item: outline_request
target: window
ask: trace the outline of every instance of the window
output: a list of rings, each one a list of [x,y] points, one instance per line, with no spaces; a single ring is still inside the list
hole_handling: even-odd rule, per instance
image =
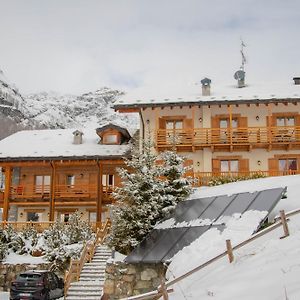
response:
[[[35,176],[35,192],[38,193],[49,193],[50,191],[51,176],[47,175],[39,175]]]
[[[72,213],[68,212],[64,212],[66,213],[61,213],[59,214],[59,218],[61,222],[68,222],[69,220],[70,214]]]
[[[43,217],[43,213],[41,212],[27,212],[27,221],[37,222],[42,221]]]
[[[167,137],[167,141],[172,144],[175,144],[180,142],[181,140],[181,134],[176,130],[182,130],[183,128],[183,120],[168,120],[166,121]]]
[[[170,130],[183,129],[183,121],[181,120],[167,120],[166,123],[166,129]]]
[[[102,182],[103,186],[114,186],[114,175],[112,174],[103,174],[102,178]]]
[[[221,160],[221,164],[220,169],[221,167],[221,172],[238,172],[239,170],[239,161],[237,160]]]
[[[295,126],[295,117],[291,116],[287,117],[283,116],[281,117],[277,117],[276,120],[276,125],[279,126]]]
[[[287,159],[279,159],[278,161],[279,167],[279,171],[284,171],[282,172],[291,171],[297,171],[297,159],[295,158],[289,158]]]
[[[229,128],[230,126],[230,119],[228,118],[223,118],[225,119],[220,119],[219,124],[220,128]],[[237,128],[238,126],[238,120],[235,118],[234,117],[231,121],[231,127],[233,128]]]
[[[73,187],[75,183],[75,176],[73,175],[67,175],[66,181],[68,186],[69,187]]]
[[[97,218],[96,212],[89,212],[89,222],[96,222],[96,216]]]
[[[115,134],[108,134],[104,136],[104,144],[117,144],[118,142],[118,136]]]

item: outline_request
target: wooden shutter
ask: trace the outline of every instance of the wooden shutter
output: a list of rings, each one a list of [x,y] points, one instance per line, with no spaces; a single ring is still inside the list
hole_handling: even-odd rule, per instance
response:
[[[211,136],[212,144],[219,143],[220,141],[220,124],[219,117],[212,117],[211,120],[211,128],[212,128],[211,132]]]
[[[221,164],[219,159],[212,159],[212,170],[213,176],[217,176],[221,174],[220,173]]]
[[[273,158],[269,158],[268,160],[269,174],[270,176],[274,176],[278,175],[278,159]]]
[[[295,118],[295,124],[296,126],[300,126],[300,115],[296,115]]]
[[[190,167],[190,168],[185,174],[185,176],[193,176],[193,160],[185,160],[183,165],[185,166],[183,167]]]
[[[238,127],[243,128],[243,129],[248,127],[248,124],[247,117],[238,117]]]
[[[159,118],[159,129],[166,129],[166,120],[162,118]]]
[[[239,172],[240,172],[242,176],[245,175],[249,175],[249,159],[239,159]]]
[[[193,130],[194,128],[193,119],[185,119],[183,120],[184,136],[184,140],[183,138],[184,144],[189,145],[193,145]]]
[[[267,116],[266,118],[267,126],[274,127],[276,127],[276,117],[274,116]]]

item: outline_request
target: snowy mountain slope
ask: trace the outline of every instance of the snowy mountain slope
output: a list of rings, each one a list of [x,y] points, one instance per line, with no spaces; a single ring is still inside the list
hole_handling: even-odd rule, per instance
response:
[[[282,227],[250,244],[234,252],[235,260],[230,265],[227,257],[198,272],[192,276],[175,285],[175,292],[170,294],[170,299],[214,299],[219,300],[240,299],[247,300],[254,299],[259,300],[300,299],[300,214],[290,218],[289,226],[291,235],[284,239],[279,239],[283,234]],[[243,237],[239,234],[243,231],[239,225],[230,233],[222,234],[217,230],[209,232],[209,236],[202,236],[174,256],[168,270],[168,275],[170,279],[178,276],[192,269],[225,250],[225,239],[230,238],[233,242],[233,246]],[[287,176],[285,177],[274,177],[234,183],[215,187],[199,189],[197,193],[204,197],[221,194],[228,194],[287,186],[287,198],[280,201],[274,210],[273,216],[278,213],[280,209],[292,210],[300,207],[299,196],[299,190],[300,176]]]
[[[133,115],[120,114],[111,108],[112,104],[124,93],[120,91],[104,87],[94,92],[89,92],[78,96],[67,94],[63,95],[55,92],[44,92],[33,94],[26,96],[21,96],[13,84],[11,84],[0,69],[0,139],[5,137],[17,131],[24,129],[59,128],[68,128],[85,127],[96,128],[108,122],[114,122],[127,127],[137,127],[138,123],[138,117]]]

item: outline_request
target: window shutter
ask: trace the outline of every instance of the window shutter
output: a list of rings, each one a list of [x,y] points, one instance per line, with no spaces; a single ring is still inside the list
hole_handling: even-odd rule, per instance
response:
[[[274,127],[276,127],[276,117],[272,116],[268,116],[266,117],[267,125],[267,126]]]
[[[184,119],[184,129],[192,129],[194,128],[193,119]]]
[[[249,159],[239,159],[239,171],[241,174],[242,175],[249,175]]]
[[[300,115],[296,115],[295,118],[295,124],[296,126],[300,126]]]
[[[159,129],[166,129],[166,120],[162,118],[159,118]]]
[[[273,158],[269,158],[268,160],[269,170],[269,174],[270,176],[274,176],[278,175],[278,159]]]
[[[221,168],[220,160],[218,159],[212,159],[212,171],[214,176],[219,175],[220,175],[220,166]]]
[[[183,164],[185,168],[186,167],[190,167],[190,169],[184,174],[187,176],[193,176],[193,160],[185,160]]]
[[[218,117],[212,117],[211,120],[211,135],[212,143],[219,143],[220,141],[220,122]]]
[[[243,129],[248,127],[247,117],[238,117],[238,127],[243,128]]]

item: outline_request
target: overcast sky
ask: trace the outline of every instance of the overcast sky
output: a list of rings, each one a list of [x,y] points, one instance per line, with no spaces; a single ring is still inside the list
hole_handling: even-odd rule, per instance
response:
[[[9,79],[17,85],[21,92],[26,93],[52,90],[67,93],[81,93],[95,90],[103,86],[117,88],[127,91],[146,88],[157,89],[170,85],[194,84],[206,76],[211,78],[213,82],[234,83],[233,74],[241,65],[240,47],[240,37],[242,36],[246,45],[245,52],[248,61],[246,68],[248,81],[291,81],[293,76],[300,76],[300,0],[294,0],[180,0],[41,0],[0,0],[0,67]]]

